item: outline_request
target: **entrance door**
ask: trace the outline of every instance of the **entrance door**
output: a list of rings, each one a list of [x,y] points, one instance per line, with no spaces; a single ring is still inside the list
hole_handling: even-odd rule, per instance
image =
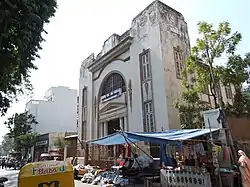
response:
[[[112,134],[116,132],[116,130],[120,130],[119,119],[119,118],[111,120],[108,122],[108,135]]]
[[[120,130],[119,119],[119,118],[115,119],[114,119],[108,122],[108,135],[115,133],[116,133],[116,130]],[[109,156],[112,157],[118,157],[119,155],[119,146],[114,145],[113,147],[113,145],[108,147],[109,151]]]

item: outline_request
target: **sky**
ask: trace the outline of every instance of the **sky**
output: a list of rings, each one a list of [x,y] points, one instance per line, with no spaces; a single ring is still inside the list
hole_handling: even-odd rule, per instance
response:
[[[104,41],[114,33],[121,34],[131,27],[132,19],[143,10],[147,6],[154,0],[62,0],[58,0],[58,8],[56,13],[49,24],[45,27],[48,34],[44,36],[46,40],[42,45],[43,49],[39,51],[40,58],[34,62],[39,69],[31,73],[31,81],[34,87],[32,96],[23,96],[19,98],[19,102],[13,104],[5,117],[0,118],[0,139],[8,131],[3,122],[15,112],[23,112],[25,108],[25,104],[31,97],[35,99],[42,99],[46,90],[52,86],[67,86],[74,89],[78,89],[78,84],[81,62],[93,52],[96,54],[100,51]],[[242,55],[250,51],[249,47],[250,37],[250,24],[249,20],[250,16],[249,10],[250,4],[250,0],[162,0],[162,2],[182,13],[188,25],[188,29],[192,47],[194,45],[197,37],[197,23],[200,21],[206,21],[215,25],[223,21],[229,21],[233,31],[238,31],[243,34],[243,39],[238,48],[238,53]]]

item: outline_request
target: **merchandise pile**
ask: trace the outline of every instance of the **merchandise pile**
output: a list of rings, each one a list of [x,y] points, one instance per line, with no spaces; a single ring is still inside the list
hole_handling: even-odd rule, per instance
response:
[[[121,175],[120,176],[118,171],[106,171],[96,170],[94,169],[90,166],[88,166],[88,172],[84,174],[82,180],[81,178],[81,182],[86,183],[88,183],[94,185],[100,185],[104,187],[109,186],[117,185],[119,186],[123,186],[128,184],[128,180],[127,179],[123,179]]]
[[[95,185],[99,185],[103,187],[118,186],[125,186],[129,184],[135,182],[127,179],[128,178],[123,178],[123,174],[122,176],[120,172],[121,167],[119,166],[113,166],[110,171],[101,170],[97,167],[93,167],[93,166],[88,165],[86,166],[76,166],[76,168],[80,168],[85,171],[81,180],[81,182],[90,184]],[[134,172],[137,171],[144,168],[149,168],[151,163],[153,162],[153,160],[146,156],[139,156],[133,164],[131,169],[132,174],[135,173],[136,176],[138,174]],[[126,170],[129,174],[130,169]]]

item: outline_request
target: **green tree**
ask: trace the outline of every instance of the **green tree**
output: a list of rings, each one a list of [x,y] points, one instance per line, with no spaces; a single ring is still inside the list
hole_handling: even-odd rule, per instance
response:
[[[243,59],[240,55],[236,55],[230,56],[228,61],[226,65],[217,67],[217,71],[219,72],[221,83],[225,86],[229,85],[233,85],[235,89],[235,92],[233,105],[229,105],[227,108],[231,110],[240,114],[241,114],[245,113],[249,111],[249,100],[250,102],[248,95],[244,94],[242,88],[243,90],[243,85],[245,82],[246,84],[249,79],[249,71],[248,73],[250,66],[250,53],[247,53]]]
[[[186,62],[187,68],[187,73],[191,74],[195,72],[196,76],[195,85],[196,88],[200,93],[204,91],[207,87],[209,85],[212,96],[214,98],[215,106],[219,106],[217,100],[220,92],[219,91],[218,83],[221,81],[220,78],[221,77],[216,64],[220,59],[224,55],[230,55],[228,56],[234,55],[236,48],[242,37],[240,33],[236,32],[232,33],[229,23],[227,22],[220,23],[217,29],[214,29],[212,24],[205,22],[199,22],[198,24],[199,38],[197,39],[196,46],[193,47],[189,56]]]
[[[58,136],[54,138],[54,146],[60,148],[61,150],[65,148],[66,145],[68,145],[68,143],[63,137],[59,136]]]
[[[11,103],[16,96],[22,94],[26,90],[31,90],[32,88],[29,79],[31,70],[37,69],[33,62],[35,58],[39,58],[38,51],[41,47],[41,42],[44,41],[42,34],[47,32],[44,29],[44,24],[48,23],[50,18],[54,16],[57,4],[55,0],[41,0],[37,1],[31,0],[1,0],[0,5],[0,77],[0,112],[3,116],[7,111],[11,104]]]
[[[183,77],[187,77],[189,79],[183,78],[183,84],[184,90],[181,95],[179,99],[175,102],[175,106],[179,111],[182,128],[198,128],[202,126],[203,120],[202,111],[206,110],[211,108],[211,106],[201,101],[200,94],[206,94],[214,99],[215,105],[217,108],[218,104],[217,100],[219,96],[221,98],[219,90],[219,83],[225,78],[223,77],[226,67],[220,66],[216,66],[216,62],[220,60],[223,55],[229,56],[233,58],[236,48],[242,37],[240,33],[236,32],[232,33],[230,26],[228,22],[224,22],[219,24],[218,28],[214,29],[213,25],[206,22],[199,22],[198,25],[199,37],[197,40],[196,45],[192,48],[189,56],[186,62],[186,68],[183,72]],[[223,104],[223,102],[219,104]]]
[[[37,134],[31,132],[32,129],[31,126],[38,123],[35,119],[35,118],[32,114],[28,114],[28,112],[23,112],[25,113],[17,113],[15,114],[7,120],[6,124],[9,129],[9,133],[8,134],[9,138],[12,138],[14,143],[14,150],[20,152],[21,152],[26,156],[31,147],[35,145]]]
[[[199,94],[196,89],[189,88],[187,89],[181,93],[181,97],[175,101],[174,105],[178,110],[180,119],[181,127],[185,129],[202,128],[203,126],[203,116],[202,111],[207,108],[209,108],[209,105],[208,105],[200,99]]]
[[[3,139],[1,145],[2,147],[3,155],[8,155],[14,148],[14,139],[12,138],[10,138],[7,134],[3,136]]]
[[[24,158],[26,158],[28,153],[33,146],[35,145],[37,137],[37,134],[35,133],[28,133],[24,135],[21,135],[17,137],[14,139],[15,145],[15,150],[23,153]]]

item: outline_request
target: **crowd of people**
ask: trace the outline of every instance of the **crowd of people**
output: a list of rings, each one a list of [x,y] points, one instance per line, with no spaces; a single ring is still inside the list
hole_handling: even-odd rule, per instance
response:
[[[11,168],[13,167],[15,170],[18,166],[18,161],[16,159],[10,158],[2,158],[0,161],[1,167],[2,169]]]

